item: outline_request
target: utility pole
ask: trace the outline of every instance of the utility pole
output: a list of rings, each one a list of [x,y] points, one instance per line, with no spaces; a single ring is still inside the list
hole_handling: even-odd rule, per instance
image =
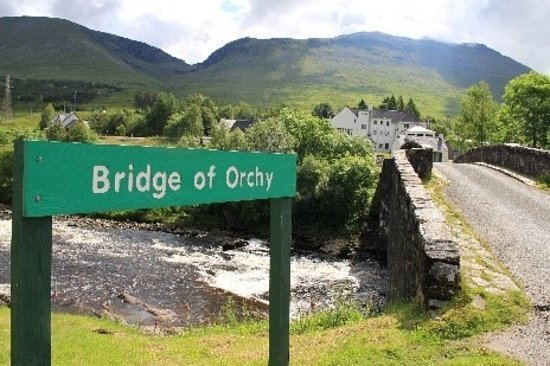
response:
[[[4,98],[2,108],[3,115],[7,121],[8,120],[11,119],[12,115],[11,91],[11,79],[9,74],[6,74],[5,79],[5,87]]]

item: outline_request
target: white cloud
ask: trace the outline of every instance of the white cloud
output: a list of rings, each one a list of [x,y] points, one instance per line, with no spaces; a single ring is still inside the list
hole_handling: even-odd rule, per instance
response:
[[[66,18],[91,28],[142,41],[158,47],[190,63],[201,62],[216,49],[233,40],[247,36],[259,38],[289,37],[294,38],[329,37],[360,31],[377,31],[414,38],[428,37],[453,42],[475,42],[482,43],[539,71],[550,72],[550,49],[547,45],[550,38],[550,22],[546,19],[550,13],[550,2],[539,0],[432,0],[387,0],[383,1],[343,0],[212,0],[189,3],[171,0],[98,0],[94,1],[76,0],[69,2],[58,0],[20,0],[9,5],[0,5],[0,16],[11,15],[39,15]]]

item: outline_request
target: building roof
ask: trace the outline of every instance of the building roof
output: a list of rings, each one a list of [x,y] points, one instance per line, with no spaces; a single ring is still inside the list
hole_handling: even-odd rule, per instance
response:
[[[76,122],[83,120],[74,112],[69,112],[71,113],[63,113],[59,114],[55,117],[49,122],[49,125],[58,124],[62,124],[60,125],[64,128],[72,128]]]
[[[389,110],[377,109],[373,108],[372,113],[372,118],[376,118],[376,119],[380,118],[391,119],[392,123],[397,123],[402,121],[407,122],[415,122],[417,123],[422,122],[421,119],[412,113],[407,111],[395,110]]]
[[[235,120],[235,121],[231,127],[231,131],[238,129],[242,130],[243,132],[245,131],[252,126],[255,122],[254,120],[248,119],[237,119],[239,120]]]
[[[255,121],[250,119],[222,119],[219,121],[232,131],[238,129],[242,130],[243,132],[247,130],[249,128],[255,123]]]

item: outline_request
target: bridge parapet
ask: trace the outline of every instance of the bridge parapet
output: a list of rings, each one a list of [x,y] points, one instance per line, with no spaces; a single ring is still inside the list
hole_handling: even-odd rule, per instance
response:
[[[460,156],[453,161],[456,163],[465,163],[482,162],[502,167],[530,177],[536,179],[544,175],[550,175],[550,151],[524,147],[518,145],[502,144],[497,145],[484,146],[473,149]]]
[[[434,204],[415,170],[409,161],[408,156],[421,156],[423,151],[415,151],[397,150],[391,159],[384,160],[378,192],[379,202],[376,203],[379,209],[377,225],[383,237],[387,255],[389,279],[389,294],[391,299],[412,299],[424,307],[430,309],[438,308],[459,291],[460,258],[457,246],[452,237],[443,215]],[[425,153],[431,162],[431,150]]]

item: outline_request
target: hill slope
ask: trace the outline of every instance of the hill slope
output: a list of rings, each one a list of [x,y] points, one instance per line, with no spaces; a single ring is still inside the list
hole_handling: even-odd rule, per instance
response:
[[[146,44],[109,34],[91,30],[72,22],[62,19],[35,17],[0,17],[0,73],[9,73],[14,77],[24,78],[76,80],[94,82],[149,83],[160,77],[188,70],[191,67],[184,62],[169,55],[159,49]]]
[[[355,104],[361,99],[377,105],[383,97],[391,94],[402,95],[406,99],[411,95],[423,114],[438,116],[457,113],[458,96],[469,86],[484,79],[488,82],[496,99],[501,97],[505,83],[519,74],[528,72],[529,68],[483,45],[477,44],[452,44],[429,40],[417,40],[378,33],[358,33],[327,39],[262,39],[244,38],[229,43],[215,52],[203,63],[192,66],[144,43],[92,30],[65,20],[48,18],[19,17],[15,18],[0,18],[0,74],[9,73],[16,78],[70,80],[108,83],[118,86],[132,85],[132,90],[139,88],[167,89],[182,95],[199,92],[223,102],[235,103],[241,101],[257,104],[272,105],[281,103],[308,108],[319,102],[329,102],[335,107]]]
[[[413,97],[423,112],[434,115],[453,114],[457,109],[457,96],[467,87],[484,79],[490,84],[495,98],[500,98],[506,83],[519,74],[528,72],[529,68],[483,45],[475,44],[450,44],[429,40],[414,40],[375,32],[351,34],[330,39],[278,39],[262,40],[245,38],[230,43],[215,52],[194,71],[183,76],[183,84],[213,96],[217,94],[234,102],[239,97],[265,103],[271,100],[290,103],[299,98],[302,102],[327,101],[337,104],[355,103],[363,98],[376,105],[383,96],[393,94]]]

